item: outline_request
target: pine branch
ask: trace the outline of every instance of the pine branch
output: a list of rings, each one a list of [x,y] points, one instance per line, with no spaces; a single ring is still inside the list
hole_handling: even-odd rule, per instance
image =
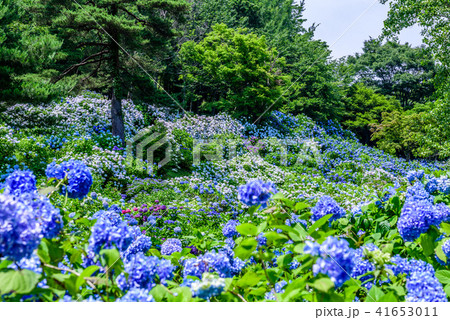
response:
[[[56,83],[68,74],[79,67],[82,66],[89,64],[97,63],[108,59],[106,58],[102,58],[94,60],[91,60],[99,56],[101,56],[110,51],[108,50],[104,50],[100,52],[99,52],[88,57],[82,60],[81,62],[71,66],[64,71],[59,75],[56,78],[52,79],[52,83]]]

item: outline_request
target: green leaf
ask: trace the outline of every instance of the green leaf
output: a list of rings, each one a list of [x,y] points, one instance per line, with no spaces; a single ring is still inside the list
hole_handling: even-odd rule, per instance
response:
[[[40,275],[30,270],[25,269],[23,270],[2,269],[0,272],[0,293],[3,295],[11,292],[15,292],[20,294],[24,294],[28,293],[34,289],[39,281]]]
[[[269,242],[273,242],[279,240],[288,240],[288,237],[286,235],[272,231],[270,232],[268,232],[264,233],[264,235],[267,239]]]
[[[375,287],[377,286],[372,286],[372,287],[370,290],[367,295],[366,302],[377,302],[383,295],[384,297],[384,293],[381,288]]]
[[[398,300],[394,293],[394,292],[391,291],[384,295],[379,298],[377,302],[398,302]]]
[[[450,284],[449,284],[444,287],[444,291],[446,292],[447,297],[450,297]]]
[[[332,213],[321,218],[314,223],[308,230],[308,234],[311,235],[315,230],[320,228],[328,222],[329,220],[333,215]]]
[[[100,251],[100,256],[101,256],[104,263],[108,268],[108,273],[112,270],[116,270],[117,274],[120,274],[123,270],[123,264],[119,251],[116,249],[104,249]]]
[[[0,269],[2,269],[6,268],[14,262],[7,260],[3,260],[1,261],[0,262]]]
[[[257,247],[257,241],[253,238],[249,238],[245,239],[236,247],[234,251],[237,257],[238,257],[243,260],[245,260],[249,258]]]
[[[295,207],[295,211],[300,211],[305,209],[309,207],[310,207],[310,205],[306,203],[302,202],[298,202],[300,203],[296,203]]]
[[[287,200],[287,199],[282,193],[278,193],[274,195],[273,195],[271,199],[274,200]]]
[[[149,250],[150,254],[159,258],[161,258],[161,254],[159,250],[153,248]]]
[[[330,289],[335,287],[335,284],[328,278],[322,278],[317,280],[313,283],[309,285],[321,292],[328,292]]]
[[[450,271],[446,270],[438,270],[440,271],[436,271],[436,278],[443,284],[450,284]]]
[[[442,223],[441,226],[442,229],[444,233],[449,234],[450,234],[450,224],[446,223]]]
[[[421,245],[423,249],[423,252],[425,256],[429,256],[433,254],[435,250],[435,242],[433,238],[429,235],[427,234],[423,234],[421,238]]]
[[[236,228],[236,229],[241,235],[246,236],[256,236],[257,234],[257,227],[249,223],[243,223],[245,224],[238,225]]]
[[[75,249],[71,252],[70,261],[70,262],[74,264],[77,263],[81,264],[82,262],[82,250]]]
[[[280,268],[281,267],[289,268],[291,263],[293,260],[293,258],[291,254],[287,254],[289,255],[282,255],[277,258],[277,264]]]
[[[173,289],[170,291],[174,294],[173,295],[169,293],[166,296],[168,297],[168,301],[171,302],[187,302],[191,300],[192,298],[192,293],[189,287],[179,287],[177,288]]]
[[[76,285],[77,289],[85,283],[85,278],[88,277],[89,277],[98,270],[101,267],[93,265],[88,267],[80,274],[80,275],[77,280],[75,285]]]
[[[164,286],[160,285],[156,285],[150,292],[150,293],[157,302],[161,302],[165,298],[168,293],[167,289]]]
[[[241,277],[236,283],[237,286],[243,288],[253,287],[254,286],[259,283],[262,278],[261,276],[254,272],[248,272]]]
[[[442,241],[436,248],[435,252],[438,258],[444,262],[445,264],[447,261],[447,257],[445,253],[443,252],[442,247]]]

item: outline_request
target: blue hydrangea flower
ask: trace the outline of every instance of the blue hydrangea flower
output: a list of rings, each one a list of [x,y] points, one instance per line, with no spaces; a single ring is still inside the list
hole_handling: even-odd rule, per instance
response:
[[[3,186],[5,189],[5,193],[9,193],[14,195],[18,195],[26,193],[32,193],[37,190],[36,185],[36,179],[32,171],[26,170],[24,171],[20,170],[16,170],[8,176],[5,181],[5,185]]]
[[[131,288],[123,297],[117,300],[119,302],[153,302],[155,301],[151,295],[149,294],[150,290],[146,289],[135,288]]]
[[[122,222],[122,220],[119,214],[113,211],[107,210],[100,210],[93,214],[92,219],[100,220],[103,219],[110,221],[112,224],[113,225],[117,225]]]
[[[38,212],[34,211],[33,208],[15,199],[11,195],[0,194],[0,255],[8,259],[17,261],[23,258],[28,258],[38,246],[43,236],[43,229],[36,215]]]
[[[182,244],[180,240],[175,238],[168,238],[161,246],[161,254],[164,255],[170,255],[175,252],[181,252],[182,250]]]
[[[130,245],[136,237],[136,236],[132,228],[129,227],[125,222],[115,223],[110,220],[105,218],[105,219],[98,219],[91,229],[91,236],[90,236],[88,249],[91,254],[90,258],[91,258],[100,252],[101,249],[108,249],[117,248],[120,252],[124,252]]]
[[[222,232],[225,237],[230,238],[235,237],[233,236],[238,236],[239,234],[236,230],[236,228],[239,224],[240,223],[236,220],[229,220],[222,229]]]
[[[160,259],[160,260],[157,266],[157,273],[161,282],[161,283],[165,283],[166,280],[168,280],[172,279],[174,270],[177,268],[168,260],[164,259]]]
[[[173,233],[181,233],[182,231],[181,227],[175,227],[173,231],[175,232]]]
[[[351,274],[355,266],[357,255],[354,249],[350,248],[347,241],[330,236],[323,242],[317,250],[317,246],[309,244],[306,250],[308,252],[316,253],[318,250],[319,257],[313,267],[313,273],[316,275],[320,273],[327,275],[335,284],[339,288],[343,283],[349,279],[349,274]]]
[[[439,190],[439,187],[437,178],[433,177],[426,183],[425,188],[426,191],[431,194]]]
[[[183,261],[184,266],[183,275],[184,277],[191,276],[201,278],[203,273],[208,272],[217,272],[221,278],[225,278],[233,276],[241,271],[245,264],[243,261],[237,258],[233,258],[233,251],[229,252],[208,252],[195,258],[187,259]]]
[[[433,202],[434,197],[428,193],[425,189],[424,185],[420,182],[416,182],[414,185],[407,188],[406,197],[406,202],[412,202],[424,200],[429,201],[430,203],[434,203]]]
[[[314,222],[327,215],[332,214],[334,215],[329,219],[332,221],[339,219],[345,216],[345,210],[339,206],[335,200],[330,197],[325,195],[319,200],[315,207],[311,208],[312,215],[311,220]]]
[[[131,256],[125,263],[125,272],[127,276],[121,274],[117,279],[117,284],[122,291],[127,290],[130,288],[139,288],[151,290],[154,286],[158,276],[163,281],[173,278],[173,272],[175,268],[169,261],[152,256],[148,257],[142,253],[138,253]]]
[[[275,284],[275,288],[265,294],[265,299],[268,300],[275,301],[276,299],[275,295],[276,293],[279,294],[283,293],[286,291],[284,289],[287,284],[288,283],[284,280],[280,281]]]
[[[365,259],[364,254],[364,249],[371,251],[378,250],[377,246],[373,244],[369,244],[355,250],[356,261],[355,259],[355,265],[352,271],[351,276],[354,278],[358,278],[364,284],[362,285],[369,289],[373,286],[374,279],[373,275],[364,275],[375,270],[375,267],[373,263]]]
[[[225,242],[228,247],[233,248],[234,248],[235,244],[235,242],[232,238],[228,238],[224,240],[226,241]]]
[[[401,215],[398,221],[397,226],[399,232],[404,241],[413,241],[419,237],[422,233],[426,233],[431,225],[440,225],[442,218],[439,212],[435,210],[433,204],[426,200],[421,200],[413,201],[409,200],[404,205],[402,209]]]
[[[267,244],[267,238],[263,235],[265,234],[261,233],[256,237],[257,243],[258,241],[258,246],[266,246]]]
[[[404,274],[408,276],[415,272],[429,272],[434,273],[434,269],[432,265],[424,261],[412,259],[410,260],[403,258],[398,255],[395,256],[390,259],[391,265],[388,267],[393,271],[394,275],[398,276],[400,274]]]
[[[445,292],[442,285],[434,275],[435,274],[424,270],[424,272],[413,272],[407,280],[406,285],[407,292],[406,299],[407,302],[448,302]]]
[[[390,267],[395,275],[404,274],[407,276],[407,281],[406,288],[408,292],[406,300],[410,302],[433,302],[446,301],[446,295],[440,283],[435,277],[435,271],[432,265],[424,261],[412,259],[408,260],[397,255],[391,258],[392,265]]]
[[[443,243],[442,248],[442,250],[446,256],[447,257],[447,261],[449,261],[450,259],[450,240],[447,240],[447,241]]]
[[[145,253],[151,248],[152,244],[151,238],[147,236],[143,235],[140,235],[134,240],[124,253],[123,255],[123,259],[126,260],[131,256],[141,252]]]
[[[220,295],[223,291],[225,287],[225,279],[219,278],[218,277],[208,273],[205,273],[202,278],[202,280],[198,280],[190,282],[190,286],[193,296],[201,298],[209,301],[212,297]]]
[[[57,236],[61,230],[63,226],[63,222],[60,210],[54,207],[47,198],[35,192],[33,193],[28,193],[22,194],[19,198],[20,201],[31,208],[34,212],[37,220],[40,224],[42,236],[49,239],[53,238]]]
[[[416,180],[420,181],[423,177],[424,176],[424,172],[423,170],[420,170],[416,171],[409,171],[407,174],[407,178],[408,180],[411,184]]]
[[[246,205],[249,206],[261,205],[262,209],[263,208],[267,207],[267,203],[273,194],[277,193],[277,190],[274,184],[270,182],[266,183],[260,180],[256,180],[247,183],[246,185],[243,185],[238,188],[238,199]]]
[[[446,203],[440,202],[435,205],[436,216],[438,220],[438,221],[445,222],[449,222],[450,220],[450,207],[445,204]]]
[[[88,194],[93,181],[92,180],[92,176],[90,170],[82,161],[76,160],[70,160],[57,165],[54,163],[52,163],[47,167],[46,174],[48,178],[55,178],[60,180],[66,178],[67,178],[67,185],[64,185],[62,189],[62,194],[67,194],[68,198],[82,199]]]

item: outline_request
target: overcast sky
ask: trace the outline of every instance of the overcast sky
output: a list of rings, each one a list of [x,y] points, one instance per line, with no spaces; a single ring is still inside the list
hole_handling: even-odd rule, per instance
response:
[[[388,5],[382,5],[378,1],[374,4],[375,0],[306,0],[306,9],[303,16],[307,19],[306,26],[310,26],[313,22],[320,24],[315,34],[315,38],[323,40],[327,42],[333,52],[333,57],[337,58],[358,52],[362,52],[362,48],[364,41],[369,39],[370,36],[377,37],[381,34],[384,19],[387,17]],[[401,33],[400,40],[402,43],[407,42],[414,46],[422,45],[422,42],[419,28],[413,27]],[[346,29],[360,17],[358,21],[346,32]],[[370,8],[363,16],[359,16],[370,7]]]

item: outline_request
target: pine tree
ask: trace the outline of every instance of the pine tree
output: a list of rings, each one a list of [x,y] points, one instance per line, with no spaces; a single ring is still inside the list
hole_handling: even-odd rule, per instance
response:
[[[40,101],[55,97],[68,87],[73,81],[69,79],[56,85],[50,83],[49,76],[58,73],[54,68],[54,64],[63,57],[59,52],[63,42],[45,26],[38,26],[32,22],[32,16],[18,5],[17,1],[9,0],[0,0],[0,101],[6,102],[29,101]]]
[[[183,20],[183,16],[189,8],[189,4],[184,0],[102,0],[98,1],[78,0],[38,0],[34,1],[23,1],[22,5],[29,11],[34,13],[35,18],[38,23],[50,26],[65,41],[61,50],[67,54],[67,59],[64,64],[66,68],[57,76],[51,80],[56,83],[68,75],[79,74],[86,75],[82,80],[94,82],[94,86],[107,90],[111,99],[112,134],[121,138],[125,142],[121,99],[126,96],[131,86],[130,80],[138,73],[142,73],[141,66],[146,72],[154,70],[149,67],[154,60],[153,56],[166,49],[168,41],[175,36],[174,23]]]

